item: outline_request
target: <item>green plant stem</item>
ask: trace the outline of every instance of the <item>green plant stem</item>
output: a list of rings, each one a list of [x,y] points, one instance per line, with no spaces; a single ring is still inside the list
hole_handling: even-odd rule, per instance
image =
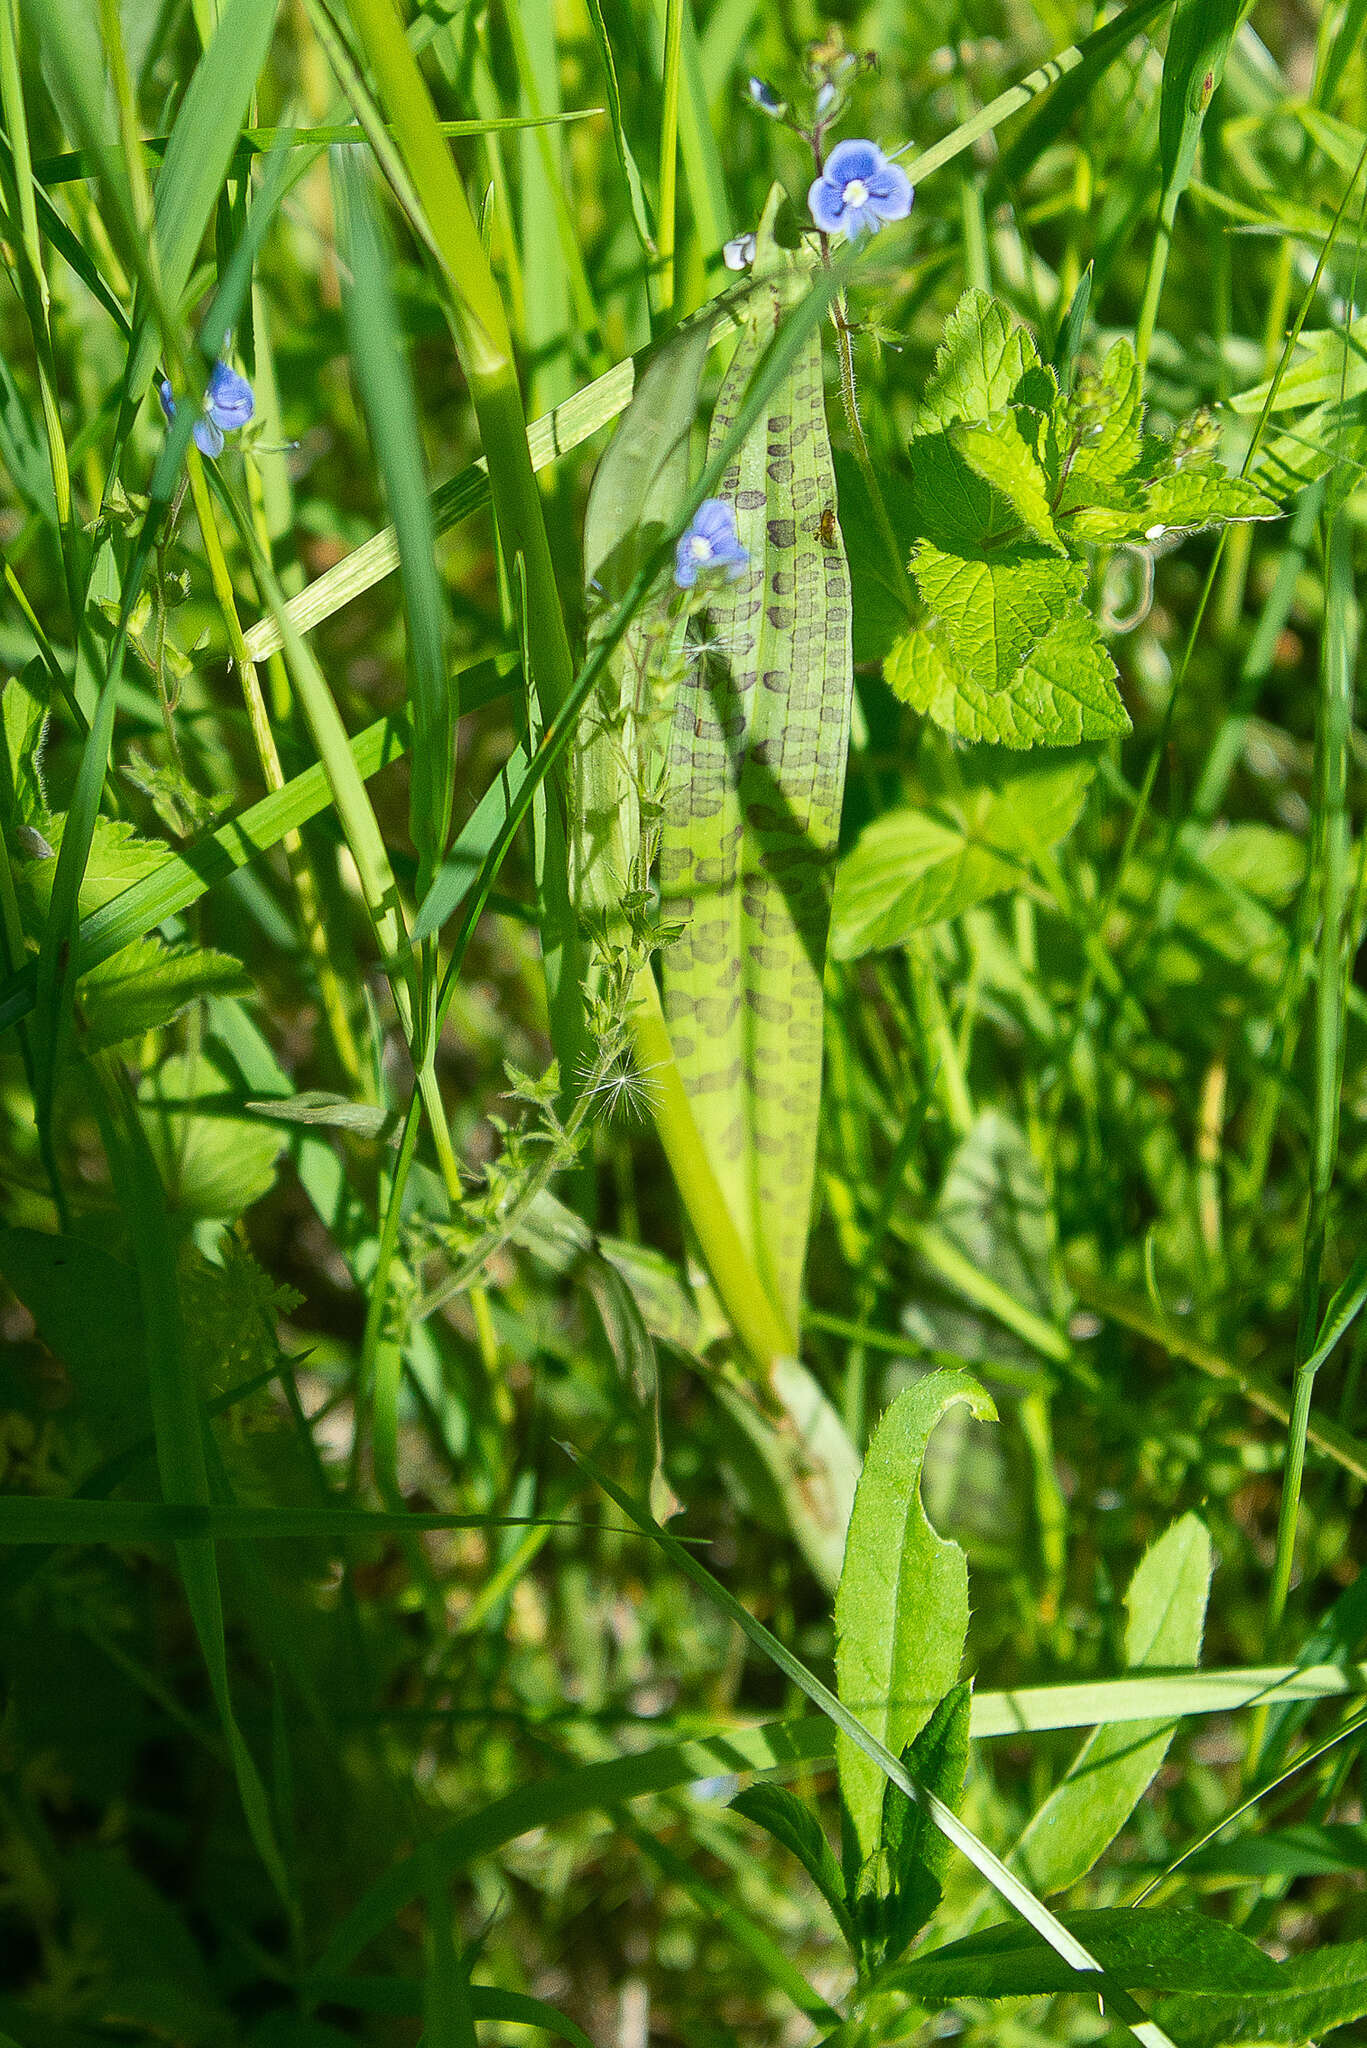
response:
[[[1320,927],[1315,998],[1313,1122],[1310,1191],[1303,1246],[1293,1400],[1274,1560],[1268,1595],[1268,1642],[1274,1642],[1283,1617],[1291,1581],[1306,1442],[1315,1375],[1321,1269],[1327,1231],[1329,1199],[1337,1155],[1345,1018],[1345,935],[1351,844],[1347,799],[1347,771],[1353,712],[1353,683],[1358,641],[1351,524],[1341,508],[1330,508],[1326,541],[1326,628],[1322,661],[1316,770],[1317,844],[1320,860]]]
[[[675,265],[676,236],[679,83],[683,17],[683,0],[666,0],[658,192],[657,253],[655,308],[658,323],[663,327],[672,321],[676,290]]]

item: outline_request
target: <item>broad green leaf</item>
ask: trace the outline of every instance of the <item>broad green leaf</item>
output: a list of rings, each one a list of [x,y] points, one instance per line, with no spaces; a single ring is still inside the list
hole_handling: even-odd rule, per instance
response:
[[[1057,845],[1075,825],[1096,767],[1090,758],[1041,752],[1022,760],[983,748],[958,758],[957,790],[948,776],[930,793],[927,808],[891,810],[873,822],[838,869],[832,917],[831,951],[838,958],[857,958],[868,952],[902,944],[914,931],[948,918],[1004,890],[1019,886],[1031,875],[1034,853]]]
[[[1367,1940],[1327,1946],[1293,1956],[1278,1966],[1277,1983],[1244,1991],[1228,1986],[1228,1995],[1181,1995],[1162,2001],[1157,2012],[1162,2026],[1172,2029],[1183,2048],[1221,2048],[1221,2044],[1256,2041],[1298,2044],[1316,2040],[1333,2028],[1353,2022],[1367,2014]]]
[[[1059,451],[1067,469],[1061,509],[1087,500],[1099,487],[1129,475],[1140,462],[1143,376],[1131,342],[1122,336],[1113,343],[1098,369],[1079,379],[1074,392],[1057,407]]]
[[[665,1007],[678,1063],[699,1131],[739,1234],[784,1324],[797,1331],[820,1109],[824,961],[829,913],[831,860],[839,829],[853,688],[848,567],[835,516],[835,486],[825,412],[819,336],[811,330],[722,480],[718,493],[733,505],[749,569],[710,598],[707,630],[716,650],[677,689],[672,730],[660,872],[662,918],[683,928],[663,961]],[[783,194],[775,187],[763,220],[744,332],[716,403],[709,445],[715,455],[733,422],[785,304],[803,293],[811,259],[778,246],[773,227]]]
[[[1164,1760],[1174,1732],[1174,1724],[1157,1722],[1147,1726],[1101,1727],[1084,1743],[1066,1777],[1033,1816],[1009,1859],[1040,1893],[1059,1891],[1085,1875],[1124,1825]],[[1127,1590],[1126,1656],[1130,1669],[1195,1665],[1200,1651],[1212,1561],[1209,1535],[1198,1517],[1187,1513],[1146,1551]]]
[[[1001,410],[982,422],[959,421],[949,429],[949,440],[973,470],[1005,501],[1035,540],[1057,554],[1065,553],[1053,521],[1048,480],[1035,448],[1045,423],[1042,415],[1019,406]]]
[[[77,1415],[85,1417],[100,1440],[119,1445],[149,1426],[141,1343],[142,1318],[137,1277],[133,1269],[91,1237],[48,1233],[0,1225],[0,1274],[34,1319],[40,1338],[69,1370],[75,1390]]]
[[[897,695],[960,740],[984,740],[1017,749],[1040,744],[1059,745],[1114,736],[1129,731],[1130,722],[1116,685],[1115,669],[1090,618],[1078,607],[1073,615],[1050,627],[1014,670],[969,669],[961,664],[936,631],[918,627],[896,644],[885,665],[885,677]],[[1022,613],[1012,610],[1006,578],[969,574],[959,582],[943,568],[953,558],[941,557],[935,566],[937,582],[958,605],[957,626],[967,641],[975,625],[1002,622],[1008,648],[1020,645],[1023,620],[1041,617],[1039,593],[1028,578],[1021,583]]]
[[[957,1681],[968,1621],[967,1565],[961,1548],[932,1529],[920,1500],[921,1470],[931,1433],[948,1408],[962,1402],[978,1420],[995,1420],[995,1405],[974,1379],[964,1373],[936,1371],[902,1392],[885,1412],[871,1439],[855,1498],[835,1607],[837,1691],[842,1705],[896,1755],[914,1740],[938,1703]],[[876,1764],[842,1732],[837,1739],[837,1759],[850,1853],[857,1867],[876,1854],[881,1842],[885,1777]]]
[[[169,1208],[185,1216],[233,1220],[269,1191],[275,1179],[277,1159],[286,1142],[286,1133],[242,1112],[240,1104],[206,1055],[174,1055],[145,1074],[139,1092],[145,1131],[164,1180]]]
[[[731,1808],[764,1829],[799,1860],[828,1903],[846,1940],[854,1944],[854,1929],[846,1902],[844,1882],[840,1867],[817,1817],[808,1805],[786,1789],[772,1784],[756,1784],[744,1790],[731,1803]]]
[[[1114,1983],[1131,1988],[1195,1991],[1245,1990],[1257,1998],[1279,1982],[1280,1968],[1248,1938],[1222,1922],[1185,1910],[1104,1909],[1061,1915],[1064,1924],[1087,1944]],[[888,1974],[882,1984],[928,2004],[968,1997],[1019,1997],[1089,1989],[1032,1930],[1014,1922],[1001,1923],[919,1957]],[[1179,2041],[1189,2045],[1192,2038],[1170,2012],[1164,2020]]]
[[[904,1953],[938,1908],[951,1858],[949,1844],[918,1803],[908,1800],[899,1787],[889,1782],[885,1788],[881,1851],[875,1866],[876,1887],[858,1900],[866,1961],[875,1967]],[[961,1804],[969,1747],[972,1698],[972,1684],[961,1680],[940,1702],[902,1758],[908,1774],[957,1813]]]
[[[141,837],[127,821],[98,816],[79,890],[79,910],[86,918],[124,890],[156,872],[166,860],[167,850],[163,844]],[[31,931],[38,929],[48,910],[57,865],[55,859],[26,860],[18,870],[20,902],[30,914],[25,920]],[[65,833],[66,817],[59,815],[45,821],[42,829],[54,853],[59,853]]]
[[[1160,538],[1151,528],[1200,528],[1224,522],[1278,517],[1282,507],[1255,481],[1230,475],[1217,465],[1205,464],[1174,469],[1155,476],[1145,491],[1145,510],[1153,516],[1145,537]]]
[[[915,420],[918,434],[949,427],[956,421],[981,422],[1011,403],[1049,404],[1055,394],[1052,377],[1042,367],[1033,341],[1026,329],[1014,321],[1006,306],[975,287],[964,292],[948,322]]]
[[[0,817],[7,832],[20,823],[39,827],[47,820],[47,807],[41,767],[42,750],[48,722],[48,697],[41,685],[42,669],[37,661],[6,680],[0,700],[0,734],[3,738],[4,757],[0,764]]]
[[[168,1024],[192,1002],[209,996],[245,993],[251,985],[238,959],[210,948],[165,945],[157,936],[134,941],[83,977],[78,985],[79,1041],[88,1053],[106,1049]]]
[[[990,559],[947,552],[926,540],[912,553],[913,576],[953,657],[964,670],[978,676],[987,690],[1001,689],[1044,638],[1074,614],[1085,583],[1081,567],[1030,547],[1005,547]]]

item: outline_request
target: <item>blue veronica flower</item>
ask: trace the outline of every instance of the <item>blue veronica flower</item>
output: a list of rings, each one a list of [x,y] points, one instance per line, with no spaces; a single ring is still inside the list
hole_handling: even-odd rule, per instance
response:
[[[725,500],[710,498],[703,501],[689,526],[677,542],[674,581],[681,589],[693,588],[701,571],[724,566],[733,582],[749,562],[749,552],[739,541],[733,510]]]
[[[914,195],[905,171],[885,157],[877,145],[868,140],[852,139],[840,142],[832,152],[821,177],[812,183],[808,196],[811,215],[818,228],[828,234],[842,233],[851,240],[866,232],[877,232],[884,223],[901,219],[909,213]]]
[[[247,380],[220,359],[213,365],[204,399],[203,417],[194,424],[193,440],[206,457],[217,457],[223,450],[225,433],[240,430],[254,416],[254,395]],[[175,420],[176,408],[169,380],[162,380],[159,386],[159,399],[168,424]]]

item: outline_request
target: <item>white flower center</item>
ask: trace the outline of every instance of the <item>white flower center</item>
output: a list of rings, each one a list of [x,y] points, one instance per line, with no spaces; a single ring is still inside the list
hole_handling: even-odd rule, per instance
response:
[[[704,536],[696,534],[690,538],[690,552],[692,559],[701,564],[710,561],[713,557],[713,547],[711,542]]]
[[[864,179],[856,177],[847,181],[843,188],[842,198],[845,205],[855,208],[863,207],[869,199],[869,188]]]

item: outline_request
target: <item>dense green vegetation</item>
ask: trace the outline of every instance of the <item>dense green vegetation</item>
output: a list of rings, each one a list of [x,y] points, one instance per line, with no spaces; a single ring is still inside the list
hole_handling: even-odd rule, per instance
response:
[[[0,0],[0,1344],[0,2041],[318,2048],[337,2042],[892,2043],[1351,2041],[1367,2026],[1362,1369],[1367,1341],[1367,1038],[1355,964],[1366,911],[1356,572],[1364,544],[1367,5],[1134,0],[1118,11],[1022,0],[765,11],[752,1]]]

